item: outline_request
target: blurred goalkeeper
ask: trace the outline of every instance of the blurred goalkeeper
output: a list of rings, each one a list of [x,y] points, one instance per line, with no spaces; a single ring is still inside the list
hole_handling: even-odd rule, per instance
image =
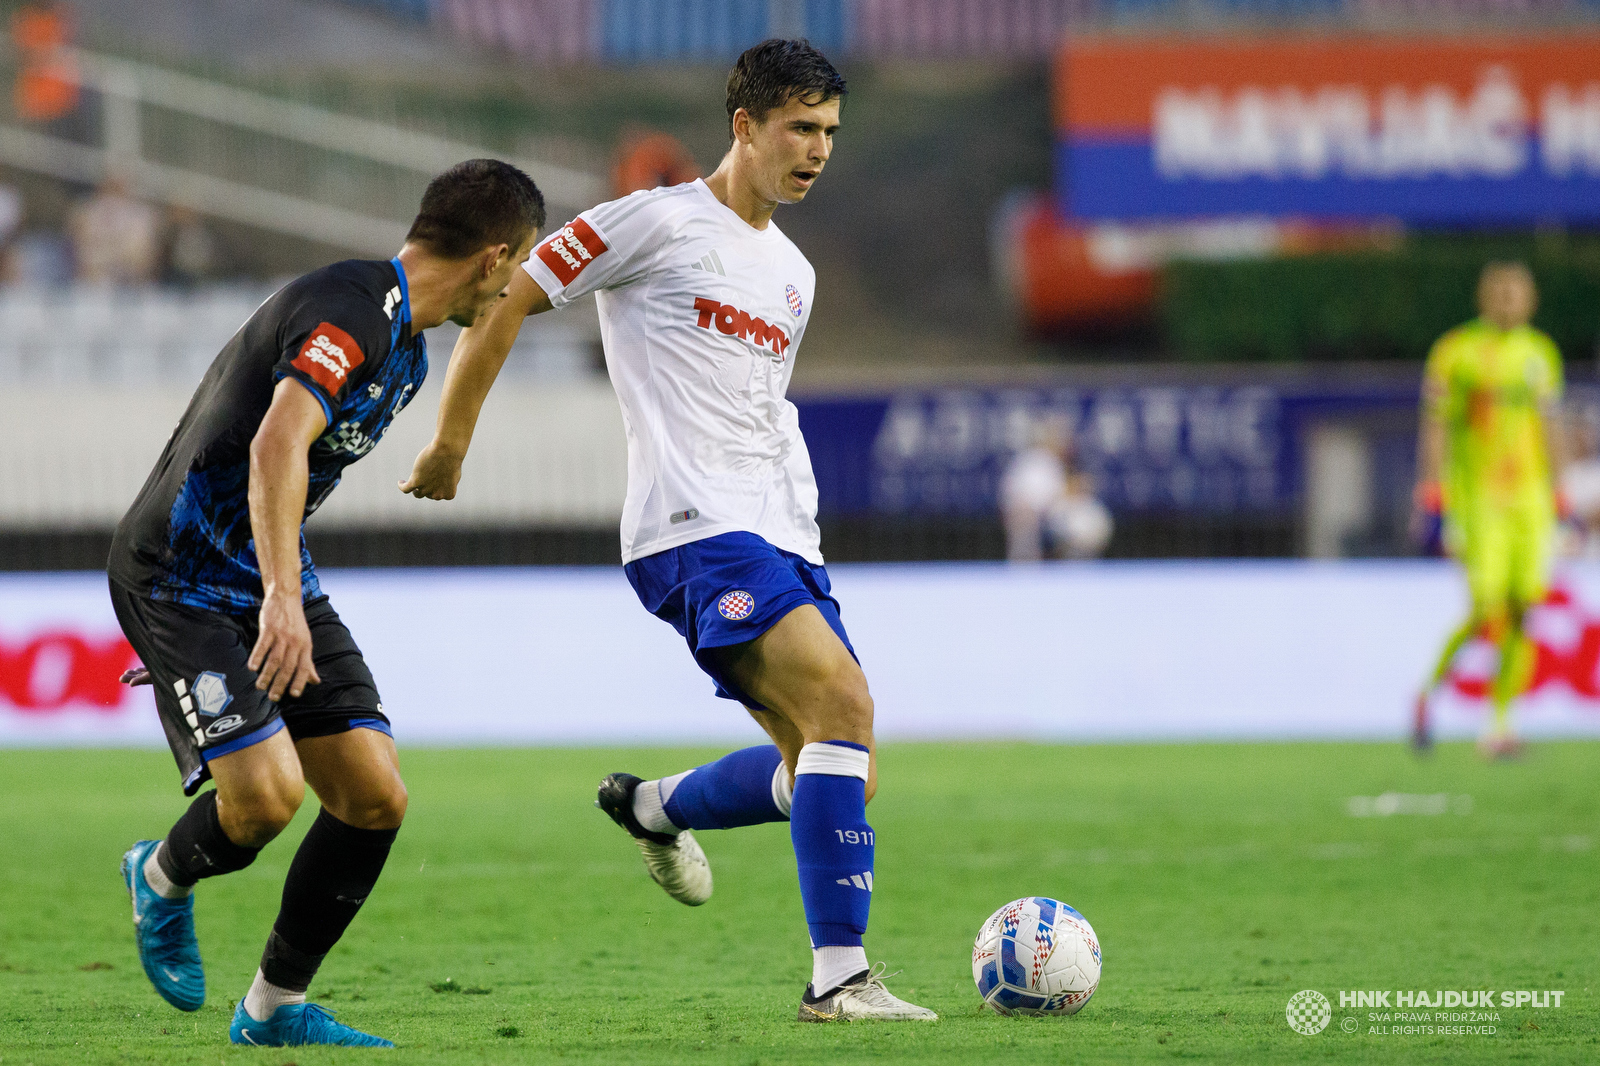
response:
[[[1419,526],[1465,566],[1471,598],[1471,614],[1449,638],[1414,710],[1413,745],[1420,751],[1432,745],[1428,701],[1462,646],[1479,633],[1499,648],[1499,661],[1492,687],[1493,720],[1480,741],[1480,750],[1492,759],[1515,755],[1521,746],[1510,724],[1510,704],[1528,687],[1535,663],[1535,648],[1524,632],[1525,612],[1544,597],[1551,567],[1559,508],[1553,476],[1563,457],[1559,404],[1563,388],[1560,352],[1549,337],[1529,324],[1538,297],[1530,270],[1521,263],[1498,262],[1484,267],[1478,286],[1479,317],[1444,334],[1429,353],[1424,379],[1415,501]]]

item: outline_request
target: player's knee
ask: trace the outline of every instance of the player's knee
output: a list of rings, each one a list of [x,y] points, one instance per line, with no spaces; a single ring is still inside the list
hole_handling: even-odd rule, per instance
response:
[[[354,812],[352,819],[347,819],[348,823],[364,829],[398,829],[402,823],[408,806],[408,793],[403,783],[397,776],[390,786],[363,799]]]
[[[403,821],[408,806],[408,793],[397,773],[384,783],[323,796],[324,807],[338,820],[356,828],[378,830],[397,829]]]
[[[219,809],[224,829],[230,840],[243,847],[263,847],[274,839],[293,819],[303,799],[304,792],[303,783],[297,787],[286,783],[285,787],[264,789],[236,798]]]
[[[864,675],[857,668],[829,670],[820,680],[821,705],[826,709],[820,725],[824,731],[833,735],[817,739],[838,739],[864,743],[872,736],[874,705]]]

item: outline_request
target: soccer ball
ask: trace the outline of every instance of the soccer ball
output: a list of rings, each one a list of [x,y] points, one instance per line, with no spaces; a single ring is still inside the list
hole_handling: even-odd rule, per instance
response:
[[[987,1006],[1004,1015],[1071,1015],[1082,1009],[1097,989],[1101,975],[1101,948],[1092,927],[1078,911],[1064,903],[1044,897],[1028,897],[1007,904],[988,918],[975,939],[972,959],[974,979]]]

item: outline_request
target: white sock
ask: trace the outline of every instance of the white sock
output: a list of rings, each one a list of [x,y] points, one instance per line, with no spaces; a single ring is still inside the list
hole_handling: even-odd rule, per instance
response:
[[[306,993],[292,991],[273,985],[266,980],[263,973],[259,969],[244,1001],[245,1011],[256,1021],[263,1022],[268,1020],[280,1005],[305,1003]]]
[[[774,805],[785,818],[791,816],[794,779],[784,762],[780,762],[775,769],[772,781],[771,789]]]
[[[193,886],[174,885],[161,868],[156,856],[166,847],[164,840],[156,849],[152,849],[143,867],[143,878],[157,894],[166,899],[175,900],[184,898],[192,894]]]
[[[682,833],[682,828],[673,823],[664,810],[664,806],[679,783],[691,770],[668,778],[642,782],[635,791],[633,801],[633,814],[643,828],[652,832],[674,834]]]
[[[863,946],[825,946],[814,948],[812,990],[814,996],[821,996],[836,989],[850,978],[869,968],[866,954]]]

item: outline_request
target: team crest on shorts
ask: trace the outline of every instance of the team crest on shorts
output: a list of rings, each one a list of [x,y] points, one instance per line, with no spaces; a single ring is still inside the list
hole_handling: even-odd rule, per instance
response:
[[[719,613],[729,620],[736,621],[744,619],[752,613],[754,606],[754,598],[746,591],[738,590],[726,594],[719,600],[718,607]]]
[[[797,318],[801,316],[803,308],[803,303],[799,292],[794,285],[790,284],[786,286],[786,299],[791,313]]]
[[[232,702],[232,696],[228,689],[226,679],[222,674],[212,671],[205,671],[198,675],[192,688],[192,694],[200,715],[210,717],[218,715]]]

